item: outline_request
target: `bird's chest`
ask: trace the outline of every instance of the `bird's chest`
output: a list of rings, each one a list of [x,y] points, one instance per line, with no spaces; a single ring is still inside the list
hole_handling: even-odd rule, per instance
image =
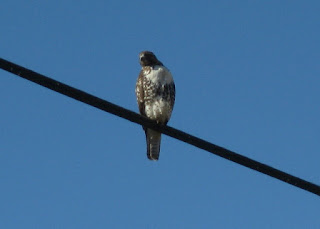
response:
[[[146,116],[161,123],[166,123],[170,117],[171,111],[170,103],[167,99],[165,95],[167,82],[169,77],[171,76],[169,71],[166,71],[162,69],[158,69],[154,70],[151,69],[146,75],[145,73],[144,82],[144,92],[145,112]]]
[[[147,102],[151,100],[160,99],[163,95],[165,90],[165,86],[168,84],[171,79],[171,75],[169,71],[163,68],[153,68],[149,67],[145,69],[144,70],[144,80],[143,85],[145,100]]]
[[[150,67],[148,66],[143,68],[145,79],[147,84],[160,85],[166,84],[169,79],[171,76],[170,72],[164,67],[163,66],[159,67],[160,66]]]

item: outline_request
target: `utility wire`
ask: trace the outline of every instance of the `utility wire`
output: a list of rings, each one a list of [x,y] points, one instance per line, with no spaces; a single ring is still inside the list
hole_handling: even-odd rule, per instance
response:
[[[282,181],[320,196],[320,186],[297,177],[289,174],[267,165],[251,159],[219,146],[169,126],[162,126],[157,124],[156,122],[129,110],[87,93],[78,89],[72,87],[35,72],[6,60],[0,58],[0,68],[40,85],[84,103],[128,120],[141,125],[155,130],[189,144],[202,149],[226,159],[270,176]]]

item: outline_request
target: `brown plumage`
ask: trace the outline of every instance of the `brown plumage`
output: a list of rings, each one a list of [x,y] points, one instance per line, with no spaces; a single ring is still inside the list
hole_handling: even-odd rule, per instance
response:
[[[139,110],[141,115],[145,116],[161,124],[165,125],[170,119],[175,100],[175,85],[171,73],[157,58],[152,52],[148,51],[140,52],[139,58],[140,64],[142,67],[136,85],[136,93]],[[150,160],[158,160],[159,158],[161,138],[161,133],[148,128],[144,128],[146,136],[147,148],[147,155]]]

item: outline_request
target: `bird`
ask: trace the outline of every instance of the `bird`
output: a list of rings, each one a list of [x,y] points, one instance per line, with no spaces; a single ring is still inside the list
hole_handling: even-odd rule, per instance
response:
[[[175,84],[171,73],[168,68],[163,65],[161,61],[160,62],[152,51],[143,51],[139,53],[139,61],[141,68],[136,84],[135,90],[139,111],[141,115],[155,121],[161,125],[166,125],[171,116],[175,101]],[[143,127],[146,136],[147,150],[147,159],[156,161],[159,159],[161,138],[161,133],[149,128]]]

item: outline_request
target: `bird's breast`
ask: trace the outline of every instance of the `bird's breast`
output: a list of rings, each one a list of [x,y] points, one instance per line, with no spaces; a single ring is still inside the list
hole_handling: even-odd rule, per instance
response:
[[[149,68],[144,71],[145,77],[153,83],[156,84],[168,84],[172,82],[173,80],[172,76],[169,70],[166,67],[157,65],[152,68]]]
[[[172,111],[173,107],[169,91],[168,92],[169,85],[173,85],[173,80],[172,76],[170,72],[166,67],[162,66],[154,66],[153,68],[145,69],[144,76],[144,81],[143,85],[144,91],[144,101],[145,115],[149,118],[163,124],[167,123],[171,116]]]

